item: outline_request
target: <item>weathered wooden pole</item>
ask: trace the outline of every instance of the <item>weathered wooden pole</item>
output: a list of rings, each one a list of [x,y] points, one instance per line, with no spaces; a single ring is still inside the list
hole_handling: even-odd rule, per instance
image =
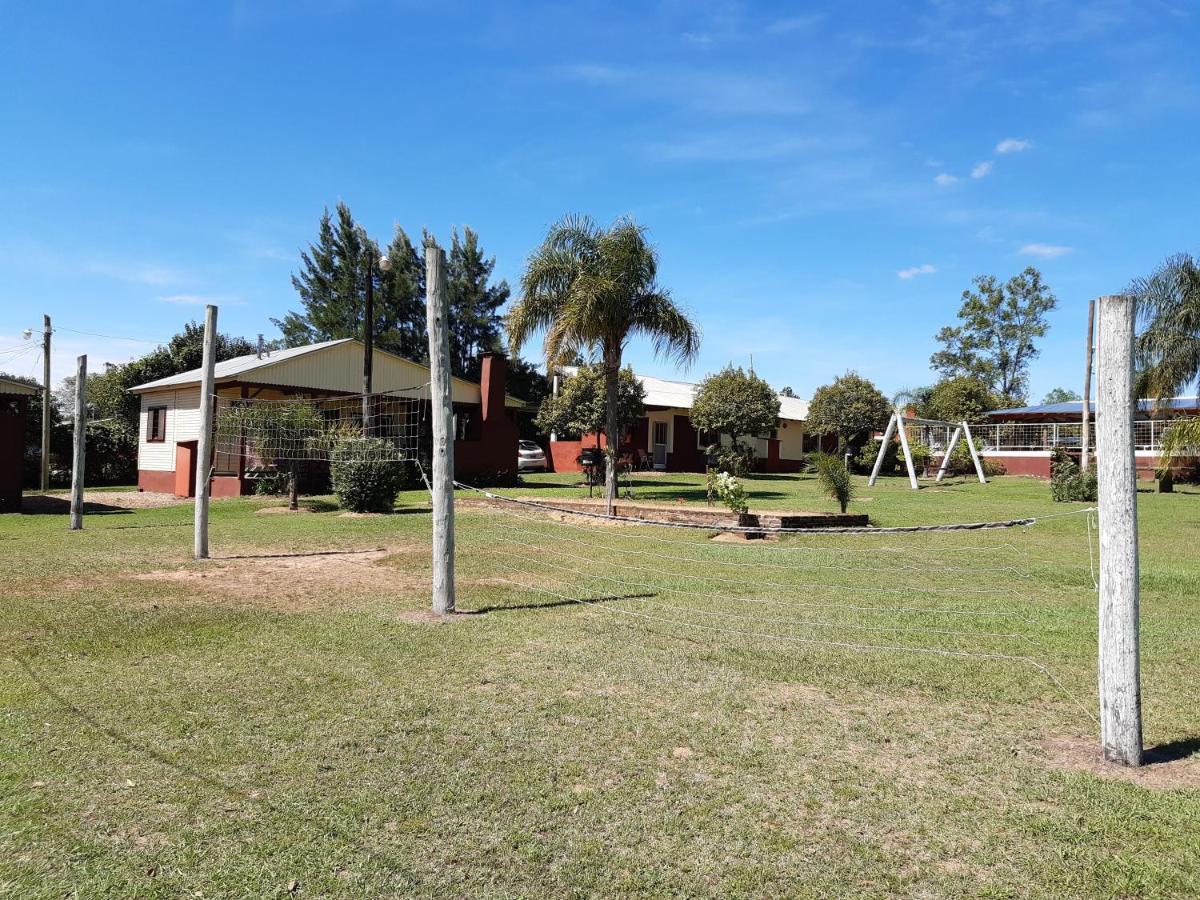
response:
[[[1135,309],[1132,296],[1104,296],[1099,299],[1097,462],[1099,514],[1099,645],[1098,672],[1102,747],[1106,760],[1139,767],[1143,759],[1139,635],[1139,571],[1134,444],[1133,352]]]
[[[70,530],[79,530],[83,528],[83,516],[86,452],[86,432],[87,412],[86,401],[87,355],[78,356],[75,390],[75,400],[72,473],[70,504]]]
[[[1081,455],[1080,466],[1081,470],[1086,471],[1090,464],[1089,456],[1090,434],[1090,403],[1093,362],[1095,303],[1094,299],[1089,301],[1087,321],[1087,329],[1085,347],[1085,371],[1083,387],[1081,446]]]
[[[448,297],[445,288],[445,253],[432,239],[426,246],[427,316],[431,381],[430,388],[433,447],[432,466],[433,539],[432,552],[432,610],[438,614],[453,613],[455,608],[454,554],[455,550],[454,509],[454,419],[450,362]]]
[[[206,306],[199,405],[199,427],[196,457],[196,485],[194,527],[194,558],[199,559],[209,558],[209,515],[211,483],[213,424],[215,349],[217,330],[217,307],[211,304]]]
[[[897,416],[894,412],[892,416],[889,420],[882,438],[880,449],[877,455],[868,483],[869,486],[874,486],[880,473],[886,451],[893,436],[895,431],[897,420]]]
[[[51,348],[52,332],[50,315],[44,315],[43,342],[43,381],[40,480],[41,492],[49,491],[50,455],[51,366]]]

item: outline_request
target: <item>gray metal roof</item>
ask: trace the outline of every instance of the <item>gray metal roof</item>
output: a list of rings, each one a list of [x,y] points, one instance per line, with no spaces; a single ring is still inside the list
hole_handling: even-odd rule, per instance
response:
[[[256,353],[232,358],[215,364],[214,371],[214,380],[219,381],[238,377],[253,371],[275,365],[281,362],[341,344],[356,342],[354,338],[347,338],[323,342],[264,353],[260,358]],[[196,384],[201,381],[201,368],[191,370],[148,382],[130,389],[134,393],[166,387]]]
[[[6,378],[0,378],[0,394],[21,395],[27,396],[40,395],[41,391],[40,386],[32,386],[19,381]]]
[[[1082,414],[1083,406],[1082,400],[996,410],[986,413],[989,418],[1005,415],[1059,415]],[[1165,398],[1160,402],[1153,399],[1138,399],[1138,412],[1149,413],[1158,408],[1171,411],[1191,411],[1200,409],[1200,396]],[[1091,406],[1094,412],[1097,403],[1093,400]]]

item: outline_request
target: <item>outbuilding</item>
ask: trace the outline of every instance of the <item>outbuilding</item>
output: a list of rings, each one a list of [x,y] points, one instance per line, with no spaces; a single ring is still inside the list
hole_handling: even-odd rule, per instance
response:
[[[31,398],[41,395],[41,389],[12,379],[0,378],[0,513],[19,511],[21,507],[26,444],[26,421]]]
[[[341,339],[229,359],[215,365],[214,391],[218,398],[233,400],[322,399],[361,393],[365,345],[355,339]],[[138,489],[194,497],[196,485],[201,369],[197,369],[142,384],[130,390],[141,398],[138,444]],[[481,477],[497,478],[516,473],[518,431],[513,416],[525,403],[506,395],[507,359],[501,354],[483,355],[481,383],[452,379],[456,437],[454,444],[456,478]],[[393,393],[399,397],[428,398],[429,367],[375,348],[373,355],[372,391],[378,393]],[[211,490],[214,497],[236,496],[250,492],[253,483],[247,472],[247,453],[213,453]]]

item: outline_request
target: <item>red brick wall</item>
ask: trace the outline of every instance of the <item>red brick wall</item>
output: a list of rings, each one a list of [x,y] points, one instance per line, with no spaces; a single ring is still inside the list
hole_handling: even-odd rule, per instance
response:
[[[175,471],[138,470],[138,490],[159,493],[174,493],[175,481]]]

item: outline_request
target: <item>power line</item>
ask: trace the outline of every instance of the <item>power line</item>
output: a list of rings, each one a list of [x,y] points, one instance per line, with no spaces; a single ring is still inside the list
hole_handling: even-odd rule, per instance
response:
[[[161,345],[168,344],[170,340],[153,340],[100,333],[75,329],[60,325],[55,325],[53,330],[58,331],[60,330],[78,334],[114,340],[120,340],[141,343],[156,345]]]

